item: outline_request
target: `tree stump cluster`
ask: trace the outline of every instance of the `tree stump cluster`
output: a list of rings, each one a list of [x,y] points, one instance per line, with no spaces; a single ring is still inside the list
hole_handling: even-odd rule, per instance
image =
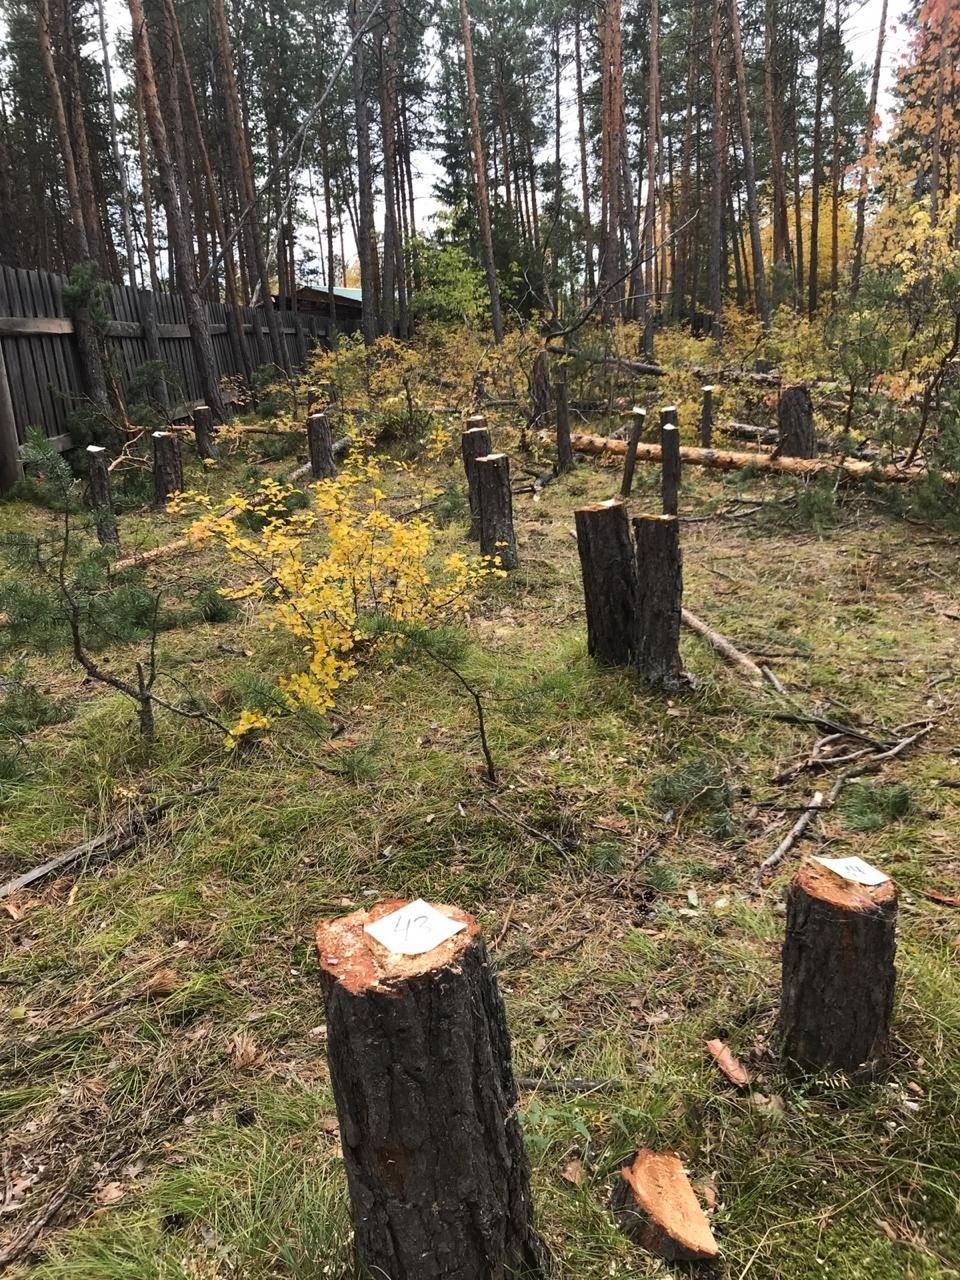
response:
[[[674,516],[641,516],[634,519],[632,536],[625,504],[620,499],[576,509],[575,520],[587,618],[588,650],[597,661],[613,665],[632,666],[644,682],[654,687],[668,689],[681,685],[683,677],[679,648],[682,598],[682,564],[678,519]]]
[[[542,1280],[548,1268],[544,1247],[533,1229],[529,1166],[517,1113],[518,1096],[504,1006],[475,919],[455,907],[418,903],[390,902],[319,924],[316,939],[326,1011],[328,1056],[351,1202],[357,1260],[364,1274],[399,1280],[505,1280],[513,1276]],[[404,954],[421,923],[430,928],[427,913],[459,930],[424,952]],[[380,923],[382,942],[366,931]]]

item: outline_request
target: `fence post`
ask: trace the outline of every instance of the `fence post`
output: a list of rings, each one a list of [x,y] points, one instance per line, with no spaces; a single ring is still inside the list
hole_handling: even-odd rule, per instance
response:
[[[4,356],[0,342],[0,493],[7,491],[24,475],[19,450],[19,442]]]

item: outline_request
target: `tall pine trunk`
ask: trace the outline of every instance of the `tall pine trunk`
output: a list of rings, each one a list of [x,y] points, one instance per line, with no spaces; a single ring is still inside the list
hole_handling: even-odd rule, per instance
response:
[[[770,313],[766,284],[760,228],[757,188],[743,46],[740,25],[738,0],[729,0],[730,33],[736,79],[743,158],[743,174],[746,193],[756,309],[764,329],[769,329]]]
[[[858,197],[856,207],[852,271],[852,290],[854,297],[859,289],[862,271],[863,249],[865,230],[865,215],[869,181],[868,176],[868,166],[870,162],[875,132],[878,95],[887,18],[888,0],[883,0],[872,76],[865,135],[863,143],[863,156],[861,161]]]
[[[816,314],[818,302],[820,190],[821,190],[824,68],[823,47],[825,16],[825,0],[820,0],[816,54],[816,70],[811,195],[811,215],[809,245],[808,315],[812,318]]]

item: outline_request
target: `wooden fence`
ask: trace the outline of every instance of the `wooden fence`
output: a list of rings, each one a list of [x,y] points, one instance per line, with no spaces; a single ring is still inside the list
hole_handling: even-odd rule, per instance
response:
[[[18,475],[18,449],[31,429],[40,427],[55,448],[70,448],[69,418],[86,400],[73,323],[66,312],[63,295],[66,279],[48,272],[0,266],[0,492]],[[151,359],[144,321],[155,328],[160,357],[166,366],[172,403],[189,407],[205,398],[195,361],[182,297],[164,292],[153,295],[127,287],[108,286],[106,299],[108,356],[120,381],[129,387],[139,368]],[[329,322],[324,316],[286,311],[278,313],[290,368],[301,368],[312,345],[329,333]],[[227,307],[223,303],[206,305],[218,377],[242,374],[227,328]],[[265,317],[260,309],[244,308],[242,339],[253,368],[273,362]]]

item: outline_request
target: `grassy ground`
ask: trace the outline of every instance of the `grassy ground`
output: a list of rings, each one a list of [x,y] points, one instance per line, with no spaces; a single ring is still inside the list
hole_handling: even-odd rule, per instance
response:
[[[641,1144],[679,1151],[710,1209],[726,1280],[958,1276],[959,911],[923,895],[960,892],[960,806],[958,740],[958,553],[954,538],[888,517],[864,497],[835,512],[827,489],[687,473],[684,493],[686,604],[771,666],[804,705],[873,725],[936,719],[934,731],[914,753],[849,791],[807,845],[868,857],[901,885],[895,1042],[888,1076],[868,1085],[783,1078],[768,1049],[777,1004],[784,887],[800,856],[793,853],[769,889],[757,890],[756,867],[782,837],[814,785],[808,776],[782,788],[772,778],[808,750],[815,732],[771,718],[783,704],[750,688],[692,635],[682,642],[696,690],[667,703],[587,659],[571,510],[581,500],[610,496],[617,479],[589,463],[516,507],[523,567],[488,590],[462,636],[461,668],[483,692],[501,789],[483,786],[473,710],[454,680],[421,660],[401,659],[362,675],[338,700],[338,737],[289,724],[280,742],[227,758],[216,733],[163,716],[156,746],[139,743],[129,705],[83,683],[62,652],[26,659],[27,676],[69,707],[69,719],[24,734],[28,760],[6,784],[0,814],[0,873],[11,876],[99,828],[134,802],[208,783],[216,790],[181,802],[151,838],[107,867],[82,868],[2,904],[0,1106],[7,1129],[1,1234],[13,1239],[63,1194],[61,1205],[16,1273],[49,1280],[264,1280],[346,1275],[349,1265],[348,1212],[324,1052],[325,1031],[311,936],[317,918],[390,896],[425,896],[476,911],[492,944],[512,1028],[539,1223],[563,1277],[657,1276],[668,1268],[633,1248],[614,1228],[605,1205],[620,1163]],[[186,687],[201,687],[229,719],[290,657],[281,639],[245,619],[164,632],[160,659]],[[745,1094],[727,1084],[703,1051],[710,1036],[723,1036],[758,1078]],[[192,557],[151,570],[177,596],[218,577],[219,566]],[[127,520],[144,544],[176,533],[170,516]],[[0,514],[5,528],[44,517],[11,503]],[[397,508],[410,507],[415,478],[394,479]],[[645,469],[635,504],[653,504],[655,472]],[[769,504],[741,519],[733,501],[753,495]],[[240,483],[247,463],[237,459],[214,484]],[[457,520],[438,534],[445,548],[463,543]],[[604,1083],[586,1094],[562,1087],[576,1076]],[[439,482],[459,482],[458,468],[438,467]]]

